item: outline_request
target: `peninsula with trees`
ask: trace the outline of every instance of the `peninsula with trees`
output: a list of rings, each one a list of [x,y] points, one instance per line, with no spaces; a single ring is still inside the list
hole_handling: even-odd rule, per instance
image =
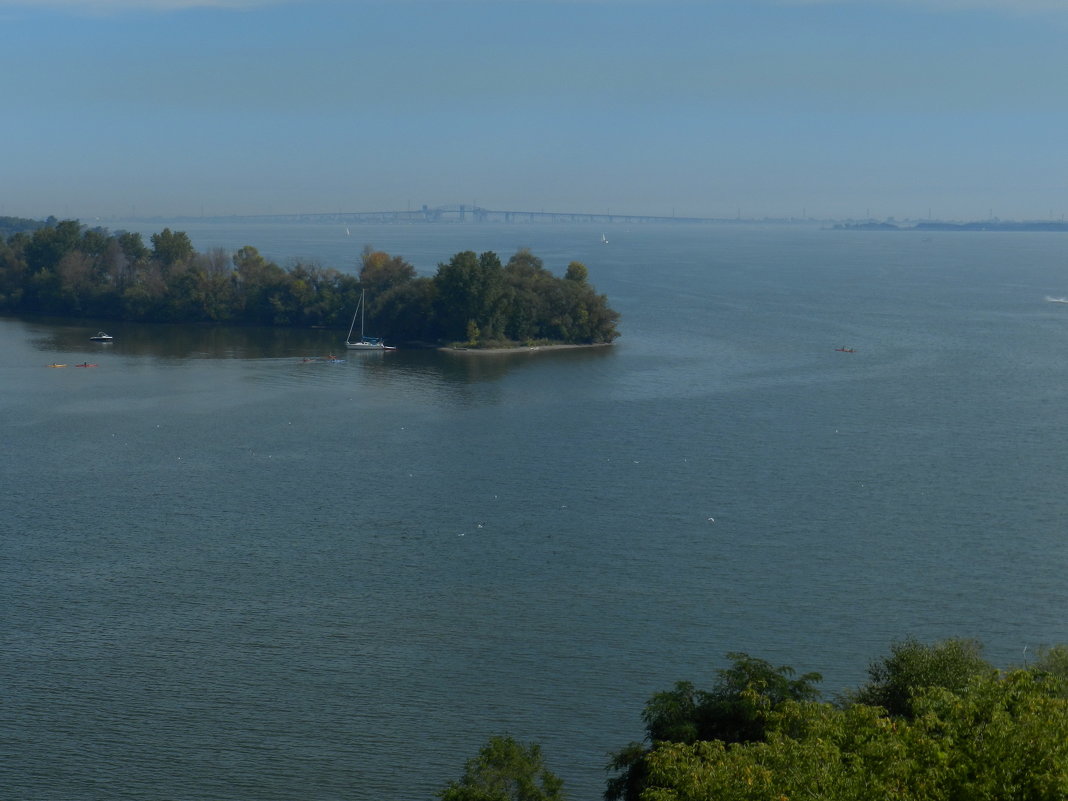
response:
[[[367,298],[366,316],[374,322],[375,334],[398,344],[429,346],[451,345],[479,349],[540,345],[594,345],[611,343],[617,336],[619,315],[588,281],[588,270],[581,262],[571,261],[561,277],[552,273],[534,253],[522,248],[504,263],[494,252],[461,251],[439,265],[434,276],[418,276],[414,267],[401,257],[365,247],[358,276],[299,260],[287,269],[269,261],[253,246],[197,252],[186,233],[165,228],[145,243],[140,234],[87,227],[75,220],[24,221],[2,217],[0,245],[0,312],[142,322],[248,325],[347,329],[362,294]]]

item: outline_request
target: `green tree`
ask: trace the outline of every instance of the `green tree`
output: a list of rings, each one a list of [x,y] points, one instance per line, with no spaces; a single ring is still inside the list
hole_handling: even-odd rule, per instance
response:
[[[1031,670],[1048,673],[1062,680],[1068,680],[1068,646],[1062,645],[1057,645],[1051,647],[1041,648],[1037,654],[1037,660]]]
[[[124,232],[117,235],[118,243],[129,262],[134,263],[141,262],[147,259],[151,252],[144,244],[142,237],[140,233]]]
[[[35,273],[55,268],[64,256],[78,248],[81,240],[82,225],[73,219],[60,222],[55,222],[35,231],[26,247],[25,255],[30,271]]]
[[[912,696],[922,688],[938,687],[956,691],[962,689],[973,677],[991,673],[995,668],[981,656],[982,646],[978,641],[966,639],[950,639],[930,645],[922,643],[913,637],[891,644],[889,655],[871,664],[868,669],[869,681],[857,691],[846,696],[845,701],[883,707],[891,715],[907,717],[913,715]]]
[[[437,321],[437,288],[434,280],[428,277],[420,277],[408,282],[394,287],[377,299],[373,318],[376,335],[392,337],[402,337],[405,341],[430,343],[443,339],[442,330]]]
[[[525,745],[508,736],[493,736],[483,747],[477,756],[469,760],[459,781],[452,782],[437,794],[443,801],[563,801],[563,782],[545,767],[539,744]]]
[[[522,342],[549,338],[546,322],[549,316],[547,299],[556,278],[543,266],[543,262],[528,249],[524,248],[516,252],[509,260],[504,269],[509,305],[507,317],[506,336],[512,340]]]
[[[182,285],[188,301],[187,308],[188,319],[217,322],[234,320],[236,303],[236,285],[233,279],[231,254],[224,249],[214,248],[206,253],[194,255],[187,263],[185,269],[169,276],[168,284],[169,292],[174,293],[176,284]]]
[[[17,309],[21,305],[28,278],[28,269],[24,256],[25,245],[29,240],[29,236],[24,233],[15,233],[6,242],[0,239],[0,308],[9,309]]]
[[[578,283],[585,283],[588,279],[588,271],[584,264],[575,260],[568,265],[564,279]]]
[[[94,263],[92,258],[80,250],[73,250],[64,255],[56,266],[55,271],[59,279],[62,306],[59,310],[65,313],[80,314],[93,310],[86,308],[85,302],[89,299],[94,287],[93,267]]]
[[[236,251],[233,257],[235,269],[234,278],[241,301],[241,315],[245,321],[267,325],[290,323],[284,292],[286,277],[285,270],[262,256],[255,247],[245,246]]]
[[[165,228],[160,232],[150,237],[152,243],[154,256],[166,267],[184,262],[192,257],[195,251],[188,235],[184,232],[172,232],[169,228]]]
[[[781,801],[785,799],[816,798],[826,801],[870,801],[877,798],[898,801],[1061,801],[1068,796],[1068,701],[1058,695],[1055,681],[1028,671],[1018,671],[1001,676],[993,672],[972,677],[958,692],[932,685],[913,694],[914,718],[889,717],[883,708],[856,704],[843,709],[824,703],[787,701],[767,715],[767,735],[763,741],[731,745],[718,741],[660,744],[647,758],[648,775],[641,801]]]
[[[7,216],[0,216],[0,237],[8,237],[16,233],[35,231],[45,225],[43,221]]]
[[[105,229],[97,227],[95,228],[89,228],[84,230],[78,248],[84,253],[94,256],[100,256],[104,254],[111,238]]]
[[[740,652],[728,653],[730,666],[717,671],[718,680],[711,691],[700,691],[690,682],[678,682],[672,690],[655,694],[647,703],[642,715],[646,728],[646,740],[653,745],[646,749],[638,743],[632,743],[612,756],[607,769],[618,773],[607,782],[605,797],[608,801],[637,801],[643,789],[648,769],[646,759],[662,743],[691,744],[700,741],[719,741],[727,743],[742,743],[762,740],[766,735],[768,714],[786,701],[813,701],[820,696],[816,685],[823,677],[814,671],[794,679],[794,670],[788,666],[775,667],[766,661]]]
[[[448,263],[440,264],[435,279],[439,306],[437,315],[443,330],[443,337],[448,340],[467,340],[473,322],[481,337],[492,340],[502,336],[504,312],[500,305],[504,287],[502,267],[499,258],[493,252],[486,252],[478,256],[472,251],[464,251],[453,256]]]

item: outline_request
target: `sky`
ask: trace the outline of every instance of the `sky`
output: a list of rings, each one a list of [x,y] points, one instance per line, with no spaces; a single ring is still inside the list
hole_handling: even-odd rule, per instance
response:
[[[106,218],[377,211],[464,204],[491,209],[750,218],[1061,219],[1068,209],[1068,0],[0,0],[0,69],[6,77],[0,152],[0,216]]]

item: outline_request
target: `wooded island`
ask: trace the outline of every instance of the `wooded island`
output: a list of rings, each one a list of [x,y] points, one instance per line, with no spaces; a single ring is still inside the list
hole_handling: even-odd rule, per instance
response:
[[[87,227],[75,220],[38,223],[3,218],[0,231],[15,231],[0,240],[0,311],[141,322],[214,323],[347,329],[363,292],[367,300],[366,315],[374,334],[397,343],[431,345],[458,344],[475,349],[540,344],[605,344],[616,339],[619,316],[588,282],[586,266],[571,261],[563,277],[554,276],[537,256],[522,248],[505,263],[493,252],[464,251],[439,264],[434,277],[418,277],[413,266],[400,257],[365,247],[358,277],[301,260],[286,269],[264,258],[255,247],[245,246],[232,253],[224,249],[196,252],[187,234],[166,228],[150,237],[150,248],[139,234]]]

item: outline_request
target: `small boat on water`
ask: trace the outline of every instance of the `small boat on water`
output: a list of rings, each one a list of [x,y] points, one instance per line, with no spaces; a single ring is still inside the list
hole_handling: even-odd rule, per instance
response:
[[[53,363],[49,365],[48,366],[48,367],[53,368],[64,368],[68,366],[65,364]]]
[[[853,348],[845,347],[840,347],[835,349],[837,353],[838,352],[850,353],[854,353],[857,351]]]
[[[1064,304],[1068,304],[1068,297],[1058,297],[1046,296],[1046,300],[1047,302]]]
[[[87,363],[76,364],[75,367],[82,368],[94,368],[99,366],[95,363],[89,363],[85,362]]]
[[[90,341],[98,342],[103,343],[109,343],[113,341],[113,337],[110,335],[100,330],[96,335],[89,337]]]
[[[395,350],[394,346],[386,346],[381,338],[364,336],[364,325],[365,291],[361,289],[361,296],[346,339],[346,348],[350,350],[375,351]],[[361,325],[359,340],[353,341],[352,337],[357,316],[359,317]]]

